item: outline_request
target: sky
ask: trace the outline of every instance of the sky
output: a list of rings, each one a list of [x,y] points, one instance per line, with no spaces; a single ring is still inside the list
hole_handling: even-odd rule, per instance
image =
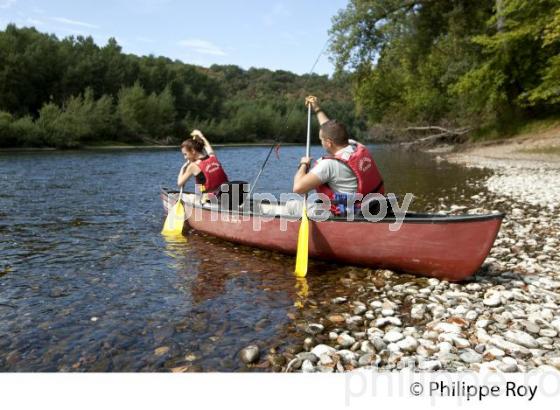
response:
[[[0,29],[4,30],[7,24],[14,23],[19,27],[33,26],[42,32],[54,33],[60,38],[72,35],[91,35],[98,45],[104,45],[110,37],[115,37],[125,52],[140,55],[161,55],[188,63],[207,67],[213,64],[234,64],[246,69],[253,67],[288,70],[300,74],[308,73],[327,42],[331,19],[341,9],[345,8],[348,0],[281,0],[277,1],[255,0],[94,0],[0,0]],[[320,57],[313,73],[332,75],[334,67],[326,53]]]

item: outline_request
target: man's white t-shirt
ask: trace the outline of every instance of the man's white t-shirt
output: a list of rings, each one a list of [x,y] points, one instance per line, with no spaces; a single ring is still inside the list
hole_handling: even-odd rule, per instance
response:
[[[358,186],[357,178],[352,170],[346,165],[340,161],[335,159],[322,159],[309,171],[318,177],[323,184],[328,184],[329,188],[335,192],[352,193],[356,193]],[[336,155],[349,156],[356,150],[356,141],[352,140],[349,140],[349,145],[336,152]]]

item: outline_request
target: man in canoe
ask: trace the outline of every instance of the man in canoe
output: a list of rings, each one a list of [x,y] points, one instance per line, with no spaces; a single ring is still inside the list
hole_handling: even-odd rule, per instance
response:
[[[212,195],[219,191],[221,185],[228,182],[228,178],[221,164],[218,160],[209,142],[199,130],[192,130],[190,137],[181,144],[181,151],[184,157],[187,162],[182,166],[177,179],[177,183],[179,187],[183,186],[193,175],[195,178],[196,186],[200,193]]]
[[[329,119],[324,111],[320,108],[317,98],[313,96],[308,96],[305,101],[306,105],[310,105],[317,117],[320,127],[319,137],[322,145],[328,154],[317,161],[316,165],[309,170],[311,163],[311,157],[302,157],[297,172],[294,178],[293,191],[300,194],[306,193],[314,189],[319,193],[325,194],[331,200],[331,211],[336,215],[342,213],[346,202],[346,196],[358,193],[364,196],[371,193],[384,194],[384,186],[382,177],[369,150],[363,145],[349,138],[346,126],[334,119]]]

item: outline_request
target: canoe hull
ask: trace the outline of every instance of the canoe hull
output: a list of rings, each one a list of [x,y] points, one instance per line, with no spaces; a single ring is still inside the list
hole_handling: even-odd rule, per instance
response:
[[[310,220],[309,255],[313,258],[338,262],[348,264],[390,269],[455,281],[465,279],[475,273],[488,255],[500,228],[503,214],[493,214],[479,217],[470,216],[462,218],[435,216],[431,218],[410,219],[406,217],[399,230],[393,231],[389,228],[396,226],[394,220],[377,222],[332,220],[317,222]],[[209,210],[198,208],[196,218],[191,216],[187,220],[191,228],[204,233],[230,241],[250,246],[277,251],[292,255],[296,253],[299,225],[298,221],[283,221],[279,218],[265,217],[254,215],[244,217],[237,213],[221,212],[218,217]],[[162,195],[165,208],[175,201]],[[259,230],[253,228],[260,225]],[[187,208],[187,215],[191,214]]]

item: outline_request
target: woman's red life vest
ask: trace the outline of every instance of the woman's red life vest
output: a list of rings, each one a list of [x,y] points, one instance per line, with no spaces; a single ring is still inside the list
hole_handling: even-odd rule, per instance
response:
[[[357,189],[356,193],[360,193],[364,196],[370,193],[385,193],[383,180],[374,160],[369,151],[363,144],[356,143],[356,150],[350,155],[346,152],[338,153],[333,156],[326,156],[321,159],[335,159],[347,165],[353,172],[356,176],[357,180]],[[316,188],[316,192],[325,194],[333,201],[335,192],[325,183]],[[331,201],[331,211],[336,211],[336,205]]]
[[[216,156],[212,155],[198,161],[197,163],[204,177],[204,181],[201,185],[201,191],[210,193],[215,191],[219,189],[221,185],[228,182],[228,178],[221,164],[218,160]]]

